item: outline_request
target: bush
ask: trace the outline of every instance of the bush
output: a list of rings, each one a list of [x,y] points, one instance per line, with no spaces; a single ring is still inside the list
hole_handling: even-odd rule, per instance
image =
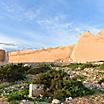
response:
[[[78,96],[82,96],[90,94],[92,94],[92,91],[85,87],[82,83],[82,82],[77,80],[77,77],[72,79],[68,76],[68,74],[63,71],[59,70],[58,71],[54,70],[50,70],[44,73],[39,74],[34,80],[34,83],[37,84],[43,84],[45,85],[44,90],[45,88],[45,96],[51,96],[51,97],[60,99],[71,96],[74,97]]]
[[[94,68],[99,66],[91,63],[85,63],[80,66],[81,70],[82,70],[86,68]]]
[[[100,65],[99,68],[104,70],[104,63]]]
[[[93,93],[94,92],[84,86],[81,81],[72,80],[67,84],[65,84],[64,91],[65,91],[65,95],[68,96],[76,97],[80,96],[84,96],[89,95]]]
[[[68,67],[72,69],[73,70],[79,67],[80,64],[76,63],[71,63],[62,67]]]
[[[10,100],[9,104],[19,104],[19,101],[15,100],[11,101]]]
[[[13,81],[12,82],[20,80],[22,80],[26,77],[24,68],[22,64],[10,64],[2,66],[0,68],[0,80],[3,81],[11,81],[9,82]]]
[[[86,68],[94,68],[99,66],[100,65],[96,65],[88,62],[89,63],[70,63],[69,65],[65,65],[64,67],[68,67],[72,69],[73,70],[80,68],[80,70],[82,70]]]
[[[42,63],[43,64],[38,64],[33,67],[30,68],[27,72],[27,74],[37,74],[45,72],[51,69],[49,65]]]
[[[103,78],[98,81],[99,84],[104,83],[104,78]]]
[[[85,81],[86,77],[87,76],[82,75],[78,75],[74,77],[73,80],[81,81]]]
[[[28,90],[24,90],[22,91],[17,91],[10,93],[7,97],[9,102],[10,101],[19,100],[28,99]]]

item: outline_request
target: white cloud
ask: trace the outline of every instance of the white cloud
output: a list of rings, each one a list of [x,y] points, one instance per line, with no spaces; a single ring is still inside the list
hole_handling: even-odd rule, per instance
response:
[[[65,15],[61,15],[59,16],[51,17],[44,19],[38,20],[37,22],[43,29],[45,31],[49,34],[48,36],[50,41],[52,41],[58,45],[66,45],[72,43],[76,42],[75,41],[75,37],[77,36],[73,35],[73,32],[75,32],[79,30],[75,30],[73,27],[73,23],[71,22],[67,22],[66,19]],[[74,38],[74,40],[71,39]]]
[[[42,19],[37,21],[40,26],[46,31],[48,31],[48,34],[52,34],[54,36],[50,39],[56,42],[60,45],[62,44],[63,45],[72,43],[76,42],[77,36],[81,33],[86,31],[90,31],[94,34],[96,34],[99,30],[99,28],[97,26],[85,24],[80,23],[78,24],[71,22],[66,21],[65,15],[61,15],[63,16],[48,17],[50,18]]]
[[[86,30],[88,30],[92,32],[94,34],[95,34],[99,31],[101,30],[97,27],[95,26],[85,26]]]
[[[41,11],[41,7],[34,9],[35,8],[31,9],[33,8],[29,9],[28,9],[24,7],[23,7],[20,5],[14,0],[15,1],[1,2],[0,7],[1,5],[1,7],[4,11],[7,17],[18,20],[19,21],[25,20],[27,21],[30,20],[28,21],[35,20],[37,18]]]
[[[52,43],[49,42],[55,42],[59,45],[63,45],[68,44],[71,42],[75,42],[76,35],[84,31],[86,31],[88,30],[94,33],[95,33],[99,30],[96,26],[86,25],[88,24],[83,24],[79,23],[77,26],[76,23],[70,22],[70,20],[66,19],[66,17],[65,15],[61,15],[53,16],[45,18],[44,14],[43,17],[40,16],[42,8],[38,8],[36,9],[32,8],[28,9],[23,7],[16,2],[15,0],[10,0],[13,2],[8,1],[10,2],[3,2],[0,5],[5,12],[5,13],[7,16],[7,17],[21,21],[23,20],[25,22],[24,20],[29,21],[29,23],[34,20],[35,21],[39,24],[42,29],[42,31],[40,30],[42,33],[40,33],[38,37],[38,33],[34,31],[32,32],[28,30],[24,30],[27,32],[22,33],[29,36],[32,40],[32,42],[31,42],[27,40],[18,38],[8,37],[6,35],[2,34],[0,34],[0,42],[5,42],[5,41],[9,43],[14,43],[17,45],[14,47],[12,46],[12,48],[17,49],[22,47],[24,48],[33,47],[33,44],[37,46],[36,47],[44,46],[48,47],[47,46]],[[42,34],[44,34],[48,36],[47,41],[48,42],[44,43],[44,37],[46,37],[46,36],[42,37]],[[56,0],[63,4],[64,1],[64,4],[65,6],[66,4],[65,0]],[[0,45],[0,46],[5,48],[6,46]],[[0,15],[0,17],[4,17],[2,16]],[[37,40],[40,39],[40,41]],[[23,31],[22,29],[22,31],[21,34]],[[9,46],[10,47],[11,49],[11,46]],[[67,20],[69,21],[66,21]]]
[[[29,40],[23,40],[25,39],[10,37],[12,36],[9,37],[5,34],[0,33],[0,43],[4,43],[11,44],[11,45],[6,45],[0,44],[0,48],[5,49],[10,49],[8,50],[14,49],[12,50],[24,49],[29,48],[33,46],[33,43],[28,41]],[[12,45],[12,44],[13,44],[14,45]]]
[[[75,31],[78,31],[80,33],[87,31],[89,31],[95,35],[96,35],[96,33],[100,31],[100,28],[98,26],[85,24],[79,24],[78,27],[75,27]]]
[[[11,48],[9,49],[14,48],[14,49],[18,48],[16,44],[14,39],[3,35],[4,34],[0,34],[0,43],[7,43],[14,44],[14,46],[10,45],[6,45],[0,44],[0,48],[4,49],[7,48]]]
[[[45,19],[38,20],[37,23],[46,30],[51,32],[53,34],[58,34],[56,35],[61,34],[59,35],[64,34],[68,34],[66,33],[70,32],[70,28],[72,28],[72,23],[65,22],[65,15],[61,15],[61,16],[50,17]]]

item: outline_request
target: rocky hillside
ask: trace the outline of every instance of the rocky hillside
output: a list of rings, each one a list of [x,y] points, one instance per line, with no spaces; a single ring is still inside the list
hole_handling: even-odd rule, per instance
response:
[[[2,104],[6,104],[8,102],[11,104],[25,104],[29,102],[32,102],[28,104],[51,104],[52,100],[55,99],[59,100],[61,103],[66,104],[103,104],[104,102],[104,63],[102,62],[99,62],[95,63],[83,63],[85,64],[79,63],[69,63],[71,64],[58,63],[36,64],[32,65],[32,66],[28,64],[26,65],[21,64],[13,65],[13,64],[2,66],[0,69],[0,100]],[[41,96],[30,98],[28,97],[29,93],[29,85],[30,83],[39,84],[44,84],[45,88],[44,91],[45,93]],[[69,101],[66,100],[69,99]]]

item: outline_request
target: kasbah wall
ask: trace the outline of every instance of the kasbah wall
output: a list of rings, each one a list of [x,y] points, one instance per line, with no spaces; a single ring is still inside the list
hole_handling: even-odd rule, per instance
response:
[[[23,50],[19,51],[9,52],[7,54],[6,61],[7,59],[8,63],[19,63],[24,62],[22,63],[33,62],[87,62],[100,61],[104,61],[104,29],[102,30],[98,33],[95,35],[93,35],[93,34],[89,32],[85,32],[81,34],[80,35],[77,42],[73,45],[69,46],[65,46],[61,47],[51,48],[36,50]]]
[[[68,61],[69,59],[69,57],[72,51],[73,47],[74,46],[65,46],[67,47],[62,47],[50,48],[38,50],[27,50],[23,51],[9,52],[8,55],[9,59],[8,59],[10,63],[14,63],[27,62],[51,62],[64,61]]]

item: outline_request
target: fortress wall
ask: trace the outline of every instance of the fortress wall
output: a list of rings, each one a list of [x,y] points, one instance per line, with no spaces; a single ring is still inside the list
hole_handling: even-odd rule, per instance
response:
[[[50,48],[38,50],[27,50],[11,52],[8,53],[8,62],[10,63],[27,62],[53,62],[57,61],[70,62],[68,61],[75,62],[85,62],[100,61],[104,61],[104,29],[101,31],[95,36],[89,32],[85,32],[81,34],[78,41],[75,45],[71,46],[61,47],[54,48]]]
[[[6,53],[5,55],[5,50],[0,49],[0,62],[4,62],[5,61],[5,57]]]
[[[8,58],[9,63],[16,63],[20,62],[18,63],[23,62],[52,62],[60,60],[67,61],[69,60],[73,47],[74,46],[66,46],[68,47],[64,47],[50,48],[38,50],[29,50],[21,51],[9,52],[8,54],[9,60]]]
[[[74,61],[79,62],[86,62],[89,61],[87,62],[95,61],[99,61],[104,60],[104,39],[100,38],[97,36],[95,36],[88,32],[84,33],[83,33],[79,39],[79,40],[76,44],[73,50],[71,57]]]

